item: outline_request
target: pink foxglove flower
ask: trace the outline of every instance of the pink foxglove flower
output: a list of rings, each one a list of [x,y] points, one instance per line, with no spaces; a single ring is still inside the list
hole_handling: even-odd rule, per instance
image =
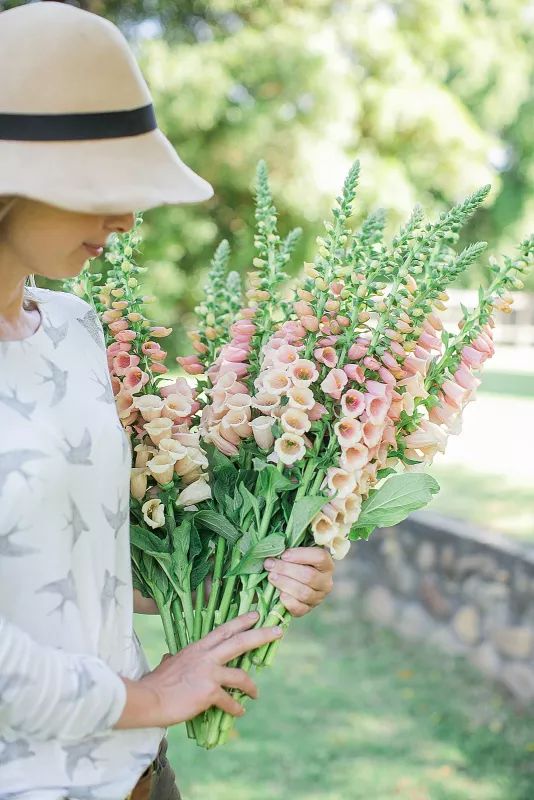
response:
[[[321,363],[331,368],[336,367],[338,361],[338,357],[336,351],[331,347],[323,347],[325,348],[320,348],[314,351],[314,355],[317,360]]]
[[[320,420],[324,415],[328,414],[328,411],[325,406],[320,403],[316,402],[311,410],[308,411],[308,416],[311,422]]]
[[[340,458],[340,466],[348,472],[355,473],[363,468],[367,463],[369,459],[369,452],[367,446],[362,443],[358,443],[343,451]]]
[[[307,388],[319,377],[319,373],[311,360],[298,358],[289,369],[289,375],[294,386],[302,388]]]
[[[149,436],[154,445],[158,445],[161,440],[170,436],[173,423],[171,419],[160,417],[144,424],[144,429]]]
[[[344,393],[341,399],[341,408],[345,416],[350,417],[357,418],[365,409],[366,404],[364,394],[357,390],[351,389]]]
[[[329,489],[332,494],[337,494],[338,497],[344,498],[351,494],[356,489],[356,478],[354,474],[347,472],[343,469],[334,467],[330,467],[327,472],[327,484]]]
[[[135,397],[133,401],[134,407],[139,410],[144,421],[149,422],[162,416],[162,412],[164,405],[164,400],[156,395],[140,395],[142,396]]]
[[[345,372],[341,369],[333,368],[328,374],[321,384],[321,389],[332,398],[340,400],[343,389],[347,385],[348,378]]]
[[[365,380],[365,374],[361,366],[353,364],[349,364],[344,366],[344,371],[349,379],[358,383],[363,384]]]
[[[147,466],[151,474],[160,485],[166,485],[172,480],[174,472],[174,467],[176,459],[170,452],[166,451],[167,452],[161,452],[148,461]]]
[[[348,448],[358,443],[362,437],[362,426],[360,422],[350,417],[343,417],[334,424],[334,431],[338,439],[340,446],[344,449]]]
[[[142,500],[146,494],[148,482],[148,476],[149,470],[145,467],[140,468],[131,468],[130,486],[131,496],[138,500]]]
[[[289,389],[287,393],[288,401],[288,405],[293,408],[296,408],[307,411],[313,409],[315,405],[314,393],[308,388],[294,387]]]
[[[149,380],[148,374],[138,367],[129,367],[125,373],[123,383],[123,389],[133,394],[138,393]]]

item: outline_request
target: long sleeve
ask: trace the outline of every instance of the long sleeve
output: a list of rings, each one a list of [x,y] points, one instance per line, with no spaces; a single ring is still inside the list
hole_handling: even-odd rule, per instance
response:
[[[8,727],[39,740],[55,739],[65,742],[73,742],[111,728],[119,719],[126,701],[126,688],[122,680],[98,657],[64,652],[52,647],[40,645],[21,629],[0,617],[0,734],[3,728]]]

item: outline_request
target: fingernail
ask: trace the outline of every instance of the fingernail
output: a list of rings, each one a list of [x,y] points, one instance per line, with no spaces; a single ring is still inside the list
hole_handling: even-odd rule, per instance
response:
[[[258,619],[259,617],[259,613],[256,611],[252,611],[247,614],[247,617],[252,620],[253,619]]]
[[[289,561],[291,560],[291,551],[285,551],[282,555],[282,559]]]
[[[274,572],[271,572],[269,575],[269,580],[273,582],[277,580],[278,578],[278,574]]]
[[[264,565],[266,569],[271,569],[275,566],[275,562],[274,559],[267,559]]]
[[[276,637],[279,637],[283,635],[283,630],[280,626],[277,626],[273,627],[273,632]]]

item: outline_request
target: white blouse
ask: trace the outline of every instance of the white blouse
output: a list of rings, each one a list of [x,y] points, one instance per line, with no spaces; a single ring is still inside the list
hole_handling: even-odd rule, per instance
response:
[[[155,756],[164,731],[159,729],[111,730],[124,709],[126,692],[119,675],[137,679],[149,670],[133,629],[133,596],[129,549],[129,480],[132,452],[118,417],[107,367],[103,332],[97,316],[89,305],[71,294],[33,289],[43,317],[39,329],[25,340],[0,342],[0,798],[28,800],[123,800]]]

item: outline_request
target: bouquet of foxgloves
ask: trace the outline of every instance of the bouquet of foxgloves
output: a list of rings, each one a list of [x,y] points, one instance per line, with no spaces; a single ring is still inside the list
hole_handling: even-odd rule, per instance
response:
[[[512,289],[522,289],[521,277],[531,266],[534,254],[534,236],[521,243],[516,258],[490,259],[491,286],[480,290],[476,309],[464,309],[456,336],[444,331],[439,312],[446,309],[447,287],[485,251],[485,242],[455,252],[460,228],[486,198],[490,187],[482,188],[433,223],[426,223],[419,205],[389,245],[384,242],[385,212],[373,212],[356,232],[349,227],[360,164],[351,169],[322,236],[317,238],[317,256],[295,281],[285,272],[300,231],[281,239],[264,162],[257,171],[255,244],[257,253],[243,299],[238,272],[228,272],[230,249],[226,240],[219,245],[212,262],[204,301],[197,310],[198,329],[189,333],[195,354],[176,359],[191,378],[168,379],[165,354],[158,341],[172,330],[152,325],[143,310],[154,299],[143,295],[139,280],[146,269],[136,264],[140,219],[132,231],[114,240],[106,257],[110,265],[105,282],[88,268],[67,287],[93,304],[103,322],[112,384],[119,415],[132,442],[131,537],[134,585],[159,606],[169,652],[175,653],[219,625],[254,608],[260,613],[260,625],[289,624],[289,617],[263,567],[265,558],[280,556],[286,548],[313,545],[328,548],[336,560],[346,556],[351,540],[367,538],[375,527],[394,525],[429,502],[439,485],[423,471],[437,452],[444,452],[448,435],[460,433],[462,409],[475,397],[481,366],[493,354],[492,331],[494,310],[510,311]],[[208,749],[225,742],[235,719],[212,708],[188,724],[188,734]],[[244,669],[272,664],[279,642],[240,658],[236,665]]]

